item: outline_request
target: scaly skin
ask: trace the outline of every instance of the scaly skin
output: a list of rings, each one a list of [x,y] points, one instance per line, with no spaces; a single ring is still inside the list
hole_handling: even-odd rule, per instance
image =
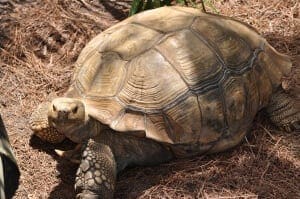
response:
[[[113,198],[117,173],[116,170],[116,163],[112,152],[109,146],[99,143],[94,142],[91,138],[87,144],[82,154],[82,158],[81,163],[77,171],[76,176],[75,191],[79,194],[77,194],[76,198],[88,199],[105,198]]]
[[[282,89],[280,88],[277,92],[272,95],[269,105],[266,108],[269,117],[272,123],[281,129],[282,129],[288,132],[295,131],[300,131],[300,99],[297,100],[296,97],[292,96],[291,94],[287,93]]]
[[[63,141],[65,139],[65,135],[64,134],[57,131],[58,130],[54,128],[50,126],[49,127],[48,118],[48,109],[51,103],[49,102],[45,102],[41,104],[37,107],[37,108],[32,114],[30,119],[29,120],[29,125],[34,134],[44,141],[55,144],[55,143],[59,143]]]

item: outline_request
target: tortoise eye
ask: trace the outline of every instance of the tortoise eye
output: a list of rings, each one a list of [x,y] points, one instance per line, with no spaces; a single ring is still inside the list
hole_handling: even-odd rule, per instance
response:
[[[52,109],[53,107],[53,111],[57,111],[57,109],[55,105],[53,103]]]
[[[72,110],[72,111],[74,114],[77,113],[78,109],[78,106],[75,106]]]

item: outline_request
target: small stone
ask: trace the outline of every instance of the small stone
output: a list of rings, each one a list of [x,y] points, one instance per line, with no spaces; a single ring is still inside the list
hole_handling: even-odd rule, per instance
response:
[[[106,182],[104,182],[104,185],[109,189],[110,189],[110,185]]]
[[[85,179],[91,179],[93,176],[91,171],[88,171],[85,175]]]
[[[77,179],[75,185],[75,189],[77,189],[80,185],[81,187],[82,181],[79,179]]]
[[[102,175],[101,178],[105,181],[107,179],[105,175]]]
[[[88,154],[87,150],[86,152],[85,150],[82,155],[84,157],[86,157]]]
[[[111,184],[111,189],[114,190],[114,186],[115,185]]]
[[[93,159],[89,156],[85,158],[88,160],[91,161]]]
[[[83,160],[80,166],[83,172],[86,172],[88,170],[90,166],[88,161],[87,160]]]
[[[100,171],[97,170],[94,172],[95,176],[100,176],[101,175]]]
[[[75,178],[76,184],[80,184],[81,183],[81,179],[80,178],[76,178],[76,180]]]
[[[95,166],[98,170],[100,168],[100,164],[96,163],[95,162]]]
[[[81,172],[81,168],[80,167],[77,169],[76,176],[80,176],[79,175]]]
[[[102,182],[102,179],[99,177],[95,177],[96,182],[99,184],[103,183]]]
[[[93,179],[89,179],[87,182],[88,186],[90,186],[90,187],[94,185],[94,180]]]

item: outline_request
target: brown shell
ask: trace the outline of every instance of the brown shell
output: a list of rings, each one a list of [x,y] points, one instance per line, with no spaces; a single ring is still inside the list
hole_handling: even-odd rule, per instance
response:
[[[196,9],[179,7],[165,7],[138,14],[112,27],[95,37],[83,50],[78,59],[72,85],[66,95],[78,98],[82,98],[90,115],[118,132],[129,132],[138,136],[144,136],[162,142],[176,144],[202,143],[207,145],[223,138],[241,139],[251,123],[256,113],[268,103],[271,93],[280,85],[281,77],[289,72],[291,65],[288,59],[274,50],[254,29],[242,23],[227,17],[203,13]]]

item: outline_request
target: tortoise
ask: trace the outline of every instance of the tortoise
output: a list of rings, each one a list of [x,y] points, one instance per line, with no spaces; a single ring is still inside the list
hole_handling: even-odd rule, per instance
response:
[[[251,26],[228,17],[202,12],[198,9],[174,6],[149,10],[133,16],[115,25],[98,35],[88,43],[79,55],[70,87],[63,97],[54,98],[51,102],[44,102],[32,114],[30,125],[35,134],[46,141],[57,143],[67,138],[79,144],[74,150],[58,153],[80,164],[76,175],[75,190],[78,198],[113,198],[117,173],[129,166],[138,165],[154,165],[169,161],[175,158],[179,158],[224,151],[237,145],[242,141],[249,130],[258,111],[264,109],[273,124],[288,131],[299,130],[300,113],[298,101],[281,87],[281,78],[289,75],[292,65],[289,57],[279,53]],[[82,156],[75,158],[75,154]]]

